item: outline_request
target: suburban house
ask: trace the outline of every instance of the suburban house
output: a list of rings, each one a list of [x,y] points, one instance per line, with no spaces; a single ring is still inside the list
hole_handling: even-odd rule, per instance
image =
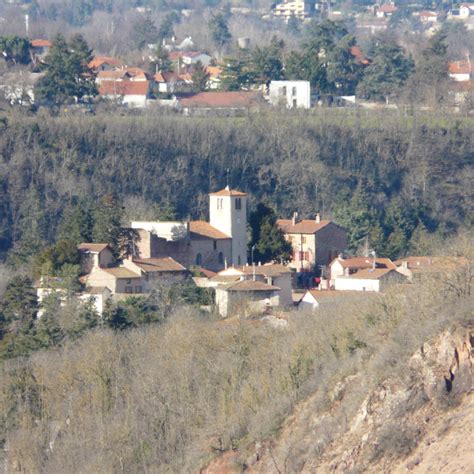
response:
[[[51,48],[52,44],[49,40],[43,39],[33,39],[31,42],[31,49],[33,58],[33,62],[41,62],[45,58],[48,53],[50,48]]]
[[[287,108],[303,108],[307,109],[311,107],[311,102],[310,81],[271,81],[269,91],[269,102],[275,106],[281,105]]]
[[[315,219],[298,219],[298,214],[294,213],[293,218],[289,220],[283,219],[278,219],[277,224],[284,234],[286,240],[290,242],[293,250],[293,257],[289,266],[300,273],[308,272],[319,273],[320,267],[329,265],[332,260],[346,249],[347,245],[347,231],[342,227],[329,220],[322,220],[319,213],[317,213]]]
[[[89,274],[93,268],[106,268],[114,265],[114,256],[111,247],[105,243],[80,243],[78,247],[80,258],[80,271],[82,275]]]
[[[119,82],[124,81],[147,81],[151,79],[148,74],[140,68],[132,67],[124,67],[124,68],[109,70],[103,70],[98,72],[96,76],[96,83],[100,85],[102,82],[109,81],[115,81]]]
[[[422,11],[418,13],[419,20],[423,23],[437,23],[438,21],[438,13],[434,11]]]
[[[280,305],[280,297],[279,299],[280,288],[260,281],[256,281],[252,280],[241,280],[216,287],[215,292],[215,302],[220,315],[225,318],[230,314],[247,311],[251,314],[255,313],[260,314],[265,311]]]
[[[335,278],[342,276],[350,276],[359,271],[359,270],[370,269],[395,269],[397,268],[396,264],[387,258],[367,257],[359,257],[345,258],[337,257],[329,264],[329,286],[334,288]]]
[[[157,85],[159,93],[174,93],[183,87],[186,83],[181,76],[174,72],[157,72],[154,76],[154,80]]]
[[[367,291],[378,292],[383,291],[392,284],[404,282],[407,278],[395,269],[389,268],[365,268],[367,269],[362,269],[348,276],[344,275],[335,277],[334,282],[334,286],[335,290],[342,291],[352,290],[353,291]]]
[[[147,80],[141,81],[114,81],[108,80],[100,83],[99,90],[99,96],[103,98],[116,101],[133,108],[141,108],[146,107],[151,94],[151,82]]]
[[[87,287],[92,288],[101,287],[105,287],[109,289],[112,295],[121,294],[125,294],[129,295],[134,294],[141,294],[145,293],[143,285],[142,275],[123,266],[119,267],[102,268],[98,267],[92,269],[91,273],[84,278]]]
[[[104,71],[111,71],[115,69],[123,67],[123,63],[119,59],[111,57],[101,56],[95,56],[88,64],[89,69],[97,73]]]
[[[379,18],[389,18],[391,15],[397,11],[397,7],[392,3],[387,3],[385,4],[380,6],[376,11],[376,16]]]
[[[409,256],[394,262],[397,266],[397,270],[408,278],[408,280],[415,280],[427,275],[432,276],[442,275],[445,278],[449,278],[450,275],[461,269],[466,268],[470,265],[470,261],[464,257],[443,257],[421,256]]]
[[[474,68],[469,60],[464,60],[460,61],[449,62],[448,67],[449,77],[459,82],[469,81],[474,71]]]
[[[468,20],[470,17],[474,16],[474,3],[461,3],[458,9],[453,9],[449,10],[447,17],[447,19],[460,20]]]
[[[174,51],[169,54],[169,59],[173,62],[182,64],[186,66],[190,66],[195,65],[199,62],[202,66],[206,67],[210,65],[212,57],[205,53],[194,51]]]
[[[194,265],[216,271],[221,270],[230,265],[245,265],[247,261],[247,195],[242,192],[230,189],[227,185],[225,189],[209,195],[209,222],[201,221],[179,222],[157,221],[152,222],[136,221],[131,221],[131,227],[137,231],[136,254],[137,258],[159,258],[171,256],[184,266],[189,267]]]
[[[262,265],[247,265],[239,267],[230,267],[218,273],[218,275],[210,279],[216,284],[212,286],[218,286],[220,281],[222,284],[222,277],[235,277],[234,281],[245,280],[250,280],[259,281],[280,288],[280,299],[279,301],[282,306],[291,306],[292,302],[292,270],[287,266],[279,264],[266,264]],[[229,278],[229,282],[231,282],[232,278]]]
[[[298,0],[284,0],[283,2],[275,5],[273,9],[273,15],[278,18],[281,18],[288,22],[290,18],[296,18],[300,20],[305,20],[315,15],[316,9],[316,1]]]
[[[212,90],[220,89],[221,85],[221,82],[222,68],[221,68],[217,66],[208,66],[207,68],[206,66],[206,71],[209,76],[208,83],[208,88]]]

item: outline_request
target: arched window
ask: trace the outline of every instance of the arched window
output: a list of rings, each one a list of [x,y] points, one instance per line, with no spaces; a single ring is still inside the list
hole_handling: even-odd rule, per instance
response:
[[[235,203],[235,208],[236,210],[240,210],[242,208],[241,199],[242,198],[236,198]]]
[[[218,263],[221,265],[225,264],[224,263],[224,256],[222,252],[219,252],[218,257]]]
[[[202,264],[202,256],[199,252],[196,256],[196,265],[201,266]]]
[[[238,265],[241,265],[241,257],[239,254],[238,259]]]

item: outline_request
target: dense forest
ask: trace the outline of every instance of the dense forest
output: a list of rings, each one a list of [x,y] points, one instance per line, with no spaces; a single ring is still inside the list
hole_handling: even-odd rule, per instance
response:
[[[270,204],[282,218],[297,210],[301,217],[311,217],[319,210],[325,218],[332,218],[349,229],[351,250],[355,251],[367,235],[371,246],[379,253],[395,258],[407,253],[426,253],[433,242],[472,224],[472,192],[474,148],[471,119],[454,120],[428,116],[409,117],[389,113],[325,110],[316,113],[252,114],[244,118],[189,118],[170,115],[164,116],[152,111],[144,115],[51,116],[45,113],[31,117],[23,115],[5,116],[0,123],[0,249],[2,257],[12,263],[26,262],[47,244],[55,241],[64,219],[80,206],[93,207],[105,196],[116,195],[121,205],[117,208],[123,223],[132,218],[205,218],[207,213],[207,193],[225,186],[227,169],[231,185],[249,193],[251,209],[259,202]]]

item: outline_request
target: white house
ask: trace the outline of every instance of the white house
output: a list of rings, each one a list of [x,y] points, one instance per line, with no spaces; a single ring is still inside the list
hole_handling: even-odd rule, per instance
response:
[[[448,66],[449,77],[459,82],[469,81],[473,72],[474,68],[471,63],[469,59],[461,61],[454,61],[449,63]]]
[[[269,93],[269,101],[273,106],[283,105],[289,108],[303,108],[307,109],[311,107],[310,90],[310,81],[271,81]]]
[[[99,96],[112,100],[120,101],[124,105],[134,108],[142,108],[146,106],[150,97],[150,90],[151,82],[147,80],[139,81],[116,81],[109,80],[105,81],[102,81],[99,87]]]
[[[378,292],[382,291],[392,284],[397,283],[401,283],[407,280],[405,276],[393,269],[389,268],[370,268],[360,270],[349,276],[339,276],[334,279],[334,284],[335,290],[342,291],[352,290],[353,291],[367,291]]]

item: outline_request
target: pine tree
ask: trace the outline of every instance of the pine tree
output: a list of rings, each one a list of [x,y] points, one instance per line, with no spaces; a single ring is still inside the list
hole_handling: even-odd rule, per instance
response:
[[[94,242],[110,244],[115,251],[118,252],[118,240],[121,229],[121,223],[122,209],[115,196],[110,194],[106,195],[98,202],[93,211],[93,221],[92,238]]]
[[[209,78],[209,74],[205,68],[199,60],[195,65],[192,72],[193,90],[195,92],[201,92],[206,90]]]
[[[45,59],[45,76],[38,81],[35,91],[39,99],[56,105],[69,102],[79,101],[84,98],[96,95],[97,91],[94,79],[88,72],[87,64],[84,63],[84,49],[87,47],[82,44],[80,52],[72,52],[63,35],[57,35]]]
[[[227,21],[222,13],[218,13],[212,17],[208,25],[210,30],[212,39],[214,43],[217,47],[221,48],[228,44],[231,38],[231,34],[228,27]]]
[[[58,230],[58,238],[61,239],[69,240],[75,243],[76,245],[83,242],[90,242],[92,238],[92,232],[93,222],[92,213],[89,203],[82,201],[69,204],[65,209]]]

